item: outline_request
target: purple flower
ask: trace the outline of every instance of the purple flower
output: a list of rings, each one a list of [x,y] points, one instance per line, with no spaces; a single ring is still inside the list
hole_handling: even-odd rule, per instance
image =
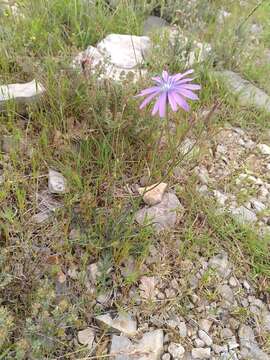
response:
[[[191,84],[191,81],[195,79],[186,77],[188,75],[195,71],[191,69],[183,73],[179,73],[175,75],[169,75],[167,71],[163,71],[162,77],[153,77],[152,80],[155,80],[156,86],[143,90],[136,96],[147,96],[140,106],[140,110],[141,109],[148,105],[154,98],[158,98],[157,99],[152,111],[152,115],[155,115],[158,111],[161,118],[166,117],[166,110],[168,102],[175,113],[180,107],[186,111],[189,111],[190,107],[185,99],[198,100],[198,96],[191,90],[199,90],[202,86],[195,84]]]

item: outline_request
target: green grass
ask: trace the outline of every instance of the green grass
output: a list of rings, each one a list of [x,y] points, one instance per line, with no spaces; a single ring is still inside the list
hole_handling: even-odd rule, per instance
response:
[[[187,259],[195,262],[202,254],[206,259],[224,248],[243,273],[247,272],[269,292],[269,239],[260,239],[251,229],[237,226],[228,216],[215,215],[215,204],[202,200],[194,191],[193,177],[177,191],[185,207],[185,215],[176,231],[161,236],[157,235],[148,227],[139,228],[134,222],[134,214],[140,203],[140,199],[131,197],[124,186],[138,183],[147,169],[151,169],[151,182],[158,182],[167,172],[170,185],[175,187],[169,168],[171,159],[175,156],[174,147],[186,128],[190,116],[199,120],[193,131],[196,135],[204,129],[208,137],[216,127],[229,123],[257,131],[258,135],[269,128],[268,116],[253,109],[243,109],[231,95],[211,75],[213,67],[233,69],[266,91],[270,90],[270,66],[261,60],[262,52],[270,46],[269,27],[269,4],[265,3],[248,22],[255,20],[265,26],[258,45],[250,42],[247,23],[239,38],[235,34],[236,28],[257,2],[251,0],[243,10],[233,1],[202,1],[200,6],[192,12],[192,16],[206,22],[204,30],[188,17],[188,2],[183,4],[184,17],[179,19],[175,11],[182,7],[182,1],[166,2],[162,0],[134,1],[122,0],[115,10],[100,0],[93,6],[82,0],[23,0],[19,2],[23,16],[14,17],[7,11],[0,16],[0,83],[24,82],[37,78],[48,91],[41,107],[31,107],[26,117],[19,115],[11,103],[7,114],[0,114],[0,136],[11,136],[13,150],[8,154],[0,153],[0,165],[5,181],[0,187],[0,359],[41,359],[80,358],[86,354],[85,350],[75,345],[73,340],[78,330],[87,326],[90,317],[102,311],[94,302],[95,296],[87,289],[87,268],[90,263],[101,262],[103,271],[96,290],[100,293],[106,290],[120,290],[127,296],[115,302],[114,307],[127,308],[134,303],[128,299],[129,290],[138,283],[142,266],[148,257],[151,245],[162,248],[170,245],[176,249],[173,265],[170,256],[165,259],[164,278],[171,272],[176,271],[178,262]],[[139,90],[149,84],[149,80],[143,80],[135,85],[127,83],[123,86],[107,82],[101,84],[94,78],[88,79],[71,71],[69,66],[74,55],[89,45],[94,45],[109,33],[142,34],[143,21],[152,11],[159,13],[183,28],[193,38],[211,43],[215,54],[206,63],[195,66],[197,81],[202,84],[201,101],[193,105],[191,116],[180,112],[171,116],[177,127],[176,135],[171,137],[171,146],[158,154],[155,149],[159,132],[158,120],[151,117],[148,111],[138,112],[138,100],[133,97]],[[61,171],[68,181],[69,191],[63,198],[63,208],[57,210],[50,222],[38,226],[32,223],[31,217],[37,210],[36,194],[47,187],[47,171],[51,167]],[[172,73],[184,70],[184,62],[179,56],[181,47],[168,52],[165,39],[153,36],[160,47],[153,49],[148,66],[150,74],[157,74],[167,65]],[[77,268],[78,280],[68,279],[68,296],[64,296],[56,285],[60,270],[66,274],[71,267]],[[215,102],[220,103],[220,110],[208,126],[200,122],[202,109],[211,108]],[[217,33],[214,15],[221,6],[233,13]],[[135,258],[135,271],[125,278],[120,269],[130,255]],[[184,163],[186,167],[194,167],[199,159]],[[55,254],[58,262],[52,265],[48,259]],[[152,312],[148,309],[141,309],[146,318]],[[76,238],[69,235],[74,228],[77,232]]]

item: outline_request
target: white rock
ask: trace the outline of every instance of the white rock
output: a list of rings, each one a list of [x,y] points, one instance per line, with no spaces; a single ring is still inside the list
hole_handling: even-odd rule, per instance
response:
[[[180,337],[186,337],[187,335],[187,327],[185,322],[180,322],[178,326],[179,332]]]
[[[145,355],[140,356],[140,360],[159,360],[163,351],[163,341],[164,337],[163,332],[162,330],[155,330],[144,334],[137,347],[139,353],[143,354]],[[134,358],[137,359],[137,357]]]
[[[85,345],[89,348],[91,349],[95,338],[95,333],[94,329],[88,327],[88,328],[85,329],[78,332],[78,340],[80,344]]]
[[[167,184],[162,182],[163,183],[158,184],[154,184],[150,186],[146,187],[140,187],[138,190],[139,194],[142,195],[143,195],[143,199],[146,204],[152,206],[157,204],[161,202],[164,194],[167,188]]]
[[[232,287],[236,287],[238,284],[237,279],[236,281],[235,277],[231,276],[233,277],[230,277],[229,281],[229,285]]]
[[[197,337],[194,341],[194,344],[196,348],[206,347],[205,346],[205,345],[204,341],[198,338]]]
[[[67,190],[67,184],[66,180],[61,173],[58,172],[51,169],[49,170],[48,181],[48,188],[51,194],[62,194],[66,192]]]
[[[228,328],[223,328],[222,330],[221,328],[220,337],[223,339],[228,339],[233,337],[233,335],[232,331]]]
[[[109,314],[103,314],[105,315],[100,315],[96,317],[96,320],[100,323],[104,324],[108,327],[117,330],[125,335],[129,336],[133,336],[136,334],[137,330],[137,322],[134,320],[132,318],[129,314],[121,314],[117,317],[113,319],[112,318]]]
[[[209,348],[193,348],[192,351],[192,357],[195,359],[210,359],[211,357],[211,349]]]
[[[170,343],[170,344],[168,348],[168,352],[172,355],[173,359],[179,360],[177,359],[183,359],[185,352],[185,348],[180,344],[174,343]]]
[[[214,343],[213,342],[211,338],[206,332],[200,329],[198,332],[198,335],[201,340],[208,346],[210,346]]]
[[[200,181],[203,185],[207,185],[209,182],[210,181],[209,176],[207,169],[203,166],[199,166],[201,167],[197,167],[196,166],[195,171]]]
[[[255,213],[252,211],[243,206],[239,206],[241,207],[235,208],[230,207],[229,210],[229,211],[235,220],[241,224],[248,224],[253,223],[257,221],[257,217]]]
[[[141,209],[136,213],[135,218],[138,223],[142,225],[148,224],[152,224],[157,232],[168,229],[173,228],[175,225],[177,220],[177,216],[180,211],[183,212],[183,207],[178,199],[175,194],[171,193],[166,193],[163,197],[162,201],[158,204],[151,207],[145,207]]]
[[[113,34],[109,35],[97,45],[98,51],[103,54],[107,57],[109,57],[111,63],[120,68],[128,69],[132,69],[143,63],[145,57],[151,46],[151,42],[148,36],[142,36],[126,35]]]
[[[34,80],[27,83],[20,83],[4,85],[0,86],[0,111],[5,110],[7,105],[8,101],[12,100],[19,106],[19,110],[21,109],[25,110],[25,106],[38,102],[45,93],[45,88],[41,84]]]
[[[226,345],[221,346],[219,345],[214,344],[212,347],[213,351],[218,354],[224,352],[226,352],[228,348]]]
[[[263,155],[270,155],[270,146],[269,146],[265,144],[258,144],[257,147]]]
[[[220,206],[224,206],[228,198],[229,197],[225,194],[217,190],[214,190],[213,193],[215,197],[217,202]]]
[[[132,35],[126,35],[113,34],[109,35],[99,43],[96,48],[89,46],[85,51],[80,53],[73,61],[73,67],[76,68],[85,69],[89,72],[97,73],[100,78],[107,78],[119,81],[126,79],[131,74],[135,82],[139,79],[141,74],[145,74],[145,70],[140,70],[139,67],[144,61],[145,57],[151,46],[151,42],[149,38],[145,36],[141,37]]]
[[[231,71],[227,71],[215,72],[215,74],[218,78],[222,79],[232,94],[237,96],[239,101],[240,105],[245,106],[254,106],[269,113],[270,113],[270,97],[266,93],[255,86],[248,81],[243,79],[237,74]]]

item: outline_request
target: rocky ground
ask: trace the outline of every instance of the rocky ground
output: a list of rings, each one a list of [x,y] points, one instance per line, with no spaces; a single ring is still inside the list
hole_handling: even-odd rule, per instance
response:
[[[50,90],[44,75],[35,80],[14,83],[4,82],[0,87],[0,200],[3,210],[0,214],[0,244],[4,251],[0,258],[1,275],[0,320],[0,359],[97,359],[192,360],[201,359],[224,360],[268,360],[270,351],[270,324],[269,263],[261,276],[247,248],[245,231],[254,236],[255,242],[266,242],[270,233],[270,133],[266,125],[262,133],[251,123],[242,124],[240,110],[247,113],[250,119],[270,116],[270,98],[267,92],[267,83],[261,86],[232,70],[227,70],[222,61],[216,67],[217,49],[209,42],[192,38],[176,24],[181,21],[181,10],[175,10],[175,20],[167,16],[167,20],[152,15],[144,20],[142,35],[110,33],[70,57],[66,69],[58,72],[78,80],[91,87],[89,80],[95,79],[94,95],[104,87],[107,93],[112,92],[111,105],[101,117],[105,124],[87,123],[96,104],[78,109],[77,104],[85,98],[76,87],[74,114],[69,107],[69,97],[64,106],[60,101],[54,108],[49,106]],[[206,82],[215,84],[211,90],[205,89],[209,97],[192,113],[190,123],[195,119],[205,121],[200,136],[195,126],[177,150],[176,157],[184,155],[185,161],[172,167],[168,177],[160,171],[155,181],[150,178],[149,157],[163,156],[170,151],[171,139],[178,140],[178,118],[172,118],[168,133],[156,147],[156,153],[144,153],[145,162],[135,154],[127,161],[143,163],[145,176],[130,174],[130,168],[125,169],[126,175],[116,169],[127,148],[125,136],[116,144],[110,137],[117,127],[117,139],[125,129],[127,102],[120,111],[116,104],[124,88],[133,99],[135,84],[142,84],[152,74],[154,66],[151,61],[155,55],[161,68],[169,66],[197,67],[201,72],[208,62],[212,64]],[[185,193],[210,207],[213,212],[240,234],[237,238],[230,234],[219,238],[208,224],[207,214],[198,206],[189,228],[187,224],[191,204],[187,203]],[[19,4],[4,1],[0,14],[24,21]],[[113,218],[110,198],[125,200],[113,205],[131,216],[130,230],[123,227],[129,220]],[[49,109],[53,113],[59,110],[52,133],[37,121],[48,113]],[[250,47],[260,43],[260,35],[264,30],[259,23],[249,25]],[[91,170],[108,155],[109,160],[105,167],[110,169],[93,187],[97,174]],[[220,8],[216,21],[221,27],[233,14]],[[211,111],[218,90],[224,96]],[[139,138],[140,132],[132,129],[132,141],[137,138],[147,147]],[[227,94],[236,101],[235,110],[229,101],[226,106]],[[48,148],[53,153],[52,158],[42,158]],[[117,2],[110,2],[110,11],[117,11]],[[103,135],[100,147],[95,137],[97,133]],[[106,221],[114,225],[99,232]],[[226,242],[229,237],[235,243],[233,250]],[[89,207],[96,211],[89,222]],[[208,248],[209,241],[218,242],[214,248]],[[264,63],[268,53],[264,52],[259,61]],[[99,109],[107,101],[97,99]],[[113,187],[107,186],[111,179],[116,179]],[[183,249],[190,244],[194,252]],[[190,239],[195,238],[199,241],[194,245]],[[24,260],[16,260],[18,252]],[[95,159],[88,164],[90,154]],[[40,170],[35,159],[42,163]],[[58,119],[65,119],[59,126]],[[231,118],[239,114],[239,120]],[[84,158],[84,146],[88,149]],[[85,192],[87,180],[90,185]],[[108,154],[112,148],[111,159]]]

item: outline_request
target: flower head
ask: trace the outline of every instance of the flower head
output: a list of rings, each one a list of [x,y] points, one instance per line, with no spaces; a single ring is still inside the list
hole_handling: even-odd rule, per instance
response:
[[[136,96],[146,96],[145,100],[144,100],[140,106],[140,110],[141,109],[148,105],[154,98],[157,98],[154,106],[152,111],[152,115],[155,115],[158,111],[160,117],[165,117],[168,103],[175,113],[180,107],[186,111],[189,111],[189,105],[185,99],[198,100],[198,96],[192,91],[199,90],[202,86],[195,84],[190,83],[195,79],[187,77],[185,77],[195,71],[191,69],[183,73],[179,73],[175,75],[169,75],[167,71],[163,71],[162,77],[153,77],[152,79],[156,84],[155,86],[141,91],[142,92]]]

